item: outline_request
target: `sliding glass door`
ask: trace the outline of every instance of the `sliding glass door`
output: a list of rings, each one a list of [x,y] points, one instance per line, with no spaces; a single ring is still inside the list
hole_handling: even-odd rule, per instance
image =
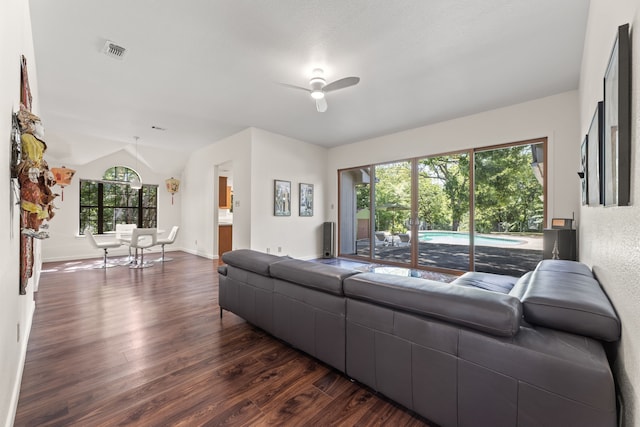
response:
[[[472,271],[488,272],[518,276],[534,268],[542,257],[542,229],[545,219],[545,169],[546,139],[536,140],[355,168],[339,171],[339,252],[340,256],[355,257],[372,262],[439,270]]]
[[[470,200],[469,153],[460,153],[419,159],[417,163],[418,185],[418,229],[416,239],[418,244],[417,263],[418,267],[459,270],[468,270],[470,262],[469,224]]]
[[[411,162],[405,161],[375,165],[374,206],[374,259],[403,264],[411,264],[411,244],[410,235],[412,172]]]
[[[506,146],[475,152],[475,195],[474,218],[475,231],[474,240],[474,261],[475,271],[497,273],[518,276],[529,270],[533,270],[542,258],[542,231],[544,220],[544,167],[545,151],[543,142],[537,141],[530,144]]]

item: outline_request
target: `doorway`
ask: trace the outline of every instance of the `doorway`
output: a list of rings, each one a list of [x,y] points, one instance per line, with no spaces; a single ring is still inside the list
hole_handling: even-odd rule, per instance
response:
[[[220,258],[224,253],[233,250],[233,179],[232,166],[231,161],[218,166],[217,189],[218,187],[218,199],[213,198],[217,203],[213,210],[217,213],[218,235],[218,257]]]

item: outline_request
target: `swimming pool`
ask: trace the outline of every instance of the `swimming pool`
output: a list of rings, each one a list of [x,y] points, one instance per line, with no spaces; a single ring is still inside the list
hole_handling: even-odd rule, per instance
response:
[[[440,231],[419,231],[419,242],[424,243],[437,243],[446,244],[469,245],[469,234],[466,232]],[[482,235],[474,235],[474,241],[475,245],[482,246],[511,246],[525,243],[524,241],[512,238],[497,237]]]

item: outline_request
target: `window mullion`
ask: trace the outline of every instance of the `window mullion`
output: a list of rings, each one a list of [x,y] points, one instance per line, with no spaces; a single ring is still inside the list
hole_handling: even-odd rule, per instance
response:
[[[103,202],[104,192],[104,188],[103,183],[98,183],[98,228],[97,233],[99,234],[103,234],[104,230],[103,223],[104,217],[103,212],[104,200]]]
[[[142,203],[143,199],[143,188],[145,187],[143,187],[136,191],[138,191],[138,217],[137,221],[138,223],[138,227],[141,228],[143,227],[143,215],[142,211],[143,207]]]

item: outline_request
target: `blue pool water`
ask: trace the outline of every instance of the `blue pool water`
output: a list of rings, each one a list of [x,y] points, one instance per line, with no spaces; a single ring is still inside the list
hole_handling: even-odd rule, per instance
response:
[[[452,244],[469,245],[469,234],[466,232],[440,231],[419,231],[419,241],[425,243],[437,243]],[[493,237],[482,235],[475,235],[474,240],[475,244],[479,246],[503,246],[516,245],[524,243],[522,240],[511,238],[497,237]]]

